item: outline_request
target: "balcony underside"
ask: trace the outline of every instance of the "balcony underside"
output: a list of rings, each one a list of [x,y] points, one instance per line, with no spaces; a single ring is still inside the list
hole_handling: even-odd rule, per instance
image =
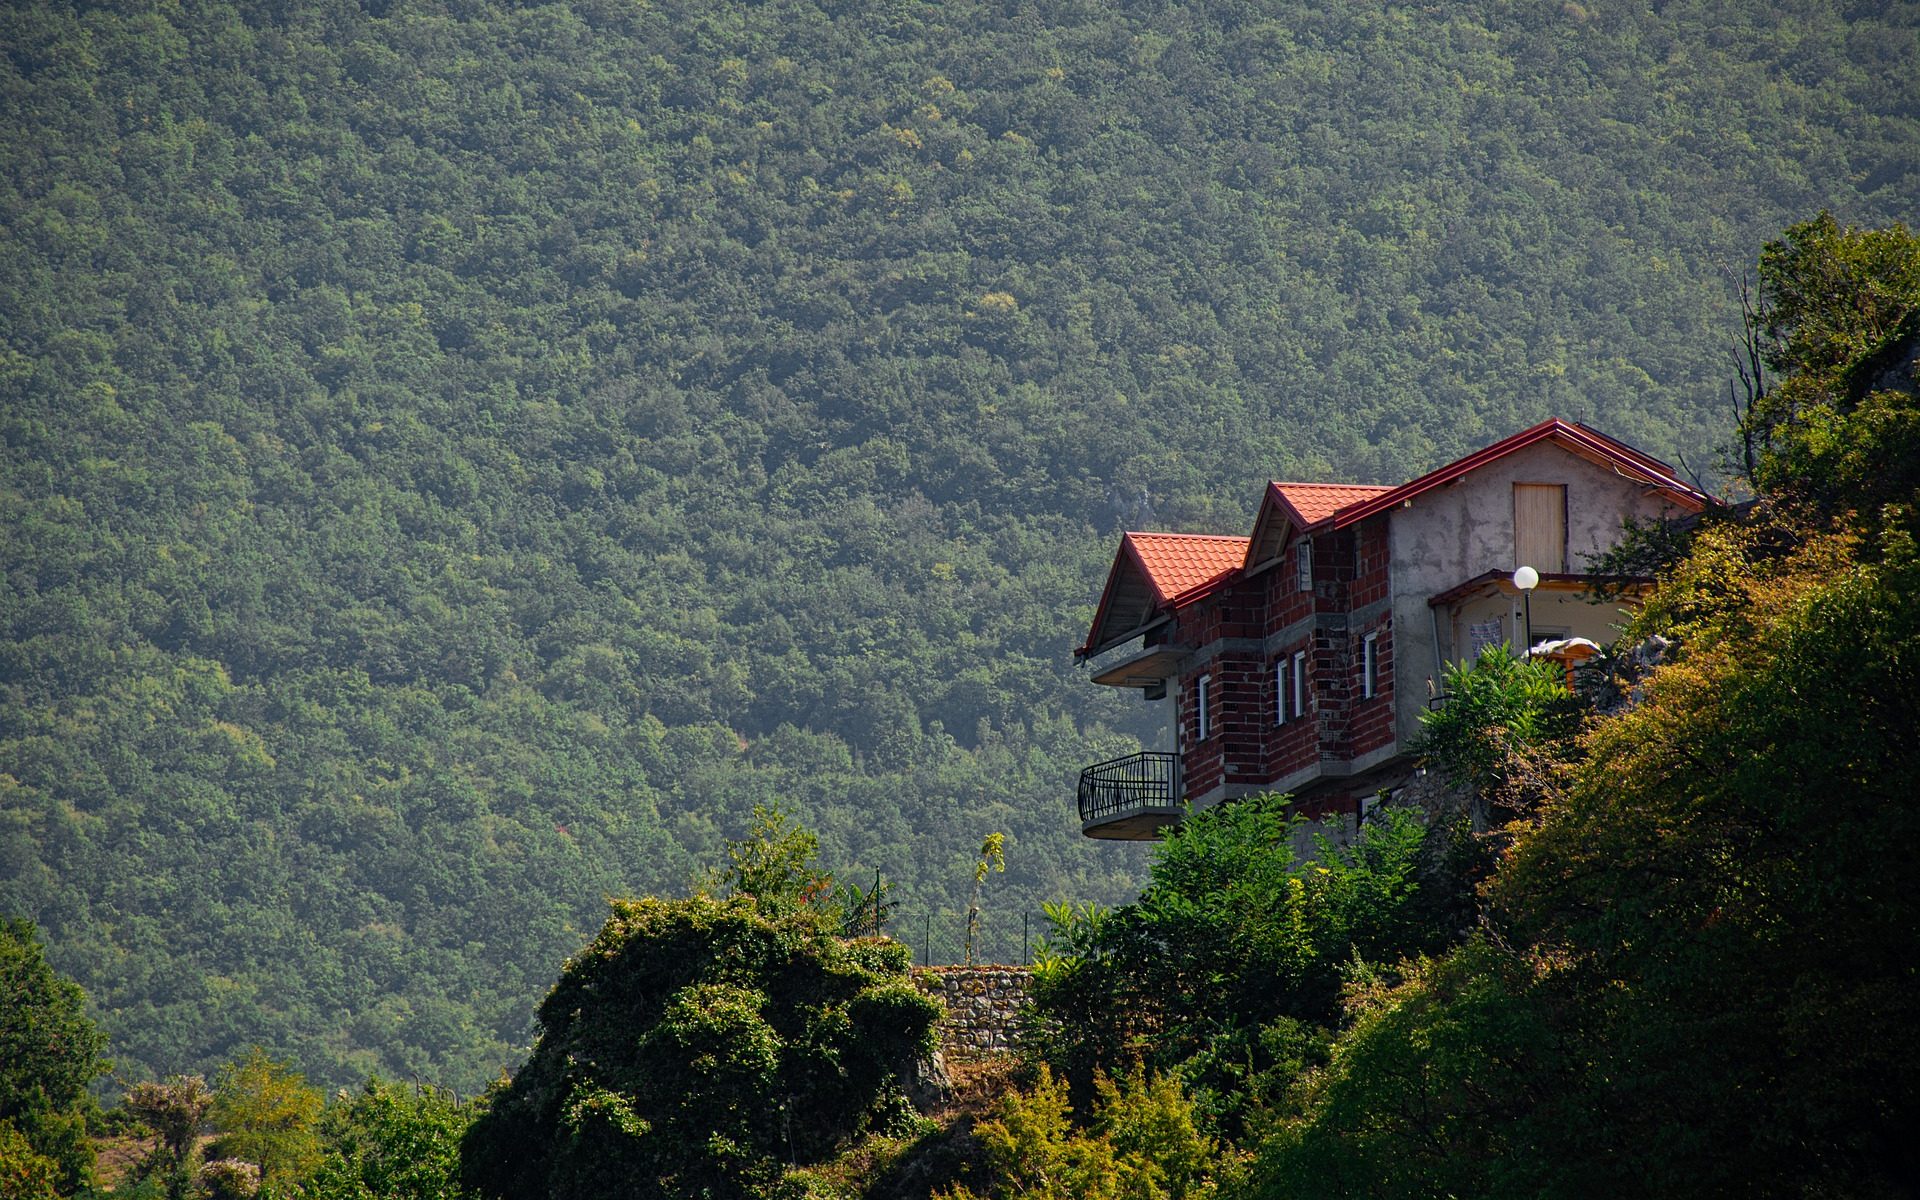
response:
[[[1121,811],[1084,821],[1082,831],[1084,836],[1095,839],[1137,841],[1156,840],[1163,829],[1180,821],[1184,814],[1184,806],[1143,806],[1130,811]]]
[[[1163,647],[1150,648],[1131,658],[1112,665],[1092,676],[1091,682],[1108,686],[1128,688],[1145,688],[1164,683],[1170,678],[1178,675],[1180,666],[1187,652],[1184,647]]]

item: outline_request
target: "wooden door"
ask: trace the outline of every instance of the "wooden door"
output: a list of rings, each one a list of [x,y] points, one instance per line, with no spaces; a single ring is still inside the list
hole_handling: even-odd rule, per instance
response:
[[[1566,485],[1517,483],[1513,487],[1515,546],[1515,566],[1531,566],[1543,575],[1566,573]]]

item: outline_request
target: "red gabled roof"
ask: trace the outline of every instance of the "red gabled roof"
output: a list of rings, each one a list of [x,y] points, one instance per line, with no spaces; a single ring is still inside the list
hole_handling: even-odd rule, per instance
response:
[[[1209,535],[1129,532],[1124,536],[1161,603],[1171,604],[1239,570],[1250,539],[1243,537]]]
[[[1393,489],[1385,486],[1341,484],[1273,482],[1269,486],[1271,495],[1289,509],[1301,528],[1316,524],[1345,506],[1367,500]]]
[[[1540,441],[1551,440],[1567,450],[1662,491],[1680,507],[1694,513],[1704,509],[1710,498],[1679,479],[1668,465],[1601,433],[1552,418],[1373,498],[1341,508],[1332,517],[1331,528],[1340,529],[1405,502],[1433,488],[1445,485],[1497,460]]]
[[[1123,537],[1086,642],[1076,653],[1082,659],[1119,643],[1154,622],[1162,610],[1193,601],[1221,583],[1259,565],[1248,560],[1255,552],[1269,558],[1285,545],[1269,545],[1274,519],[1283,518],[1298,530],[1341,529],[1388,510],[1535,443],[1547,441],[1663,493],[1680,508],[1696,514],[1712,502],[1708,496],[1679,479],[1670,466],[1588,426],[1550,419],[1398,487],[1345,484],[1275,482],[1268,485],[1251,538],[1208,535],[1129,532]],[[1105,632],[1110,619],[1125,626],[1118,636]]]
[[[1123,536],[1086,641],[1076,654],[1084,658],[1111,640],[1103,632],[1108,621],[1118,614],[1129,631],[1142,627],[1158,610],[1190,599],[1239,572],[1246,552],[1248,538],[1195,534],[1127,532]]]
[[[1299,530],[1317,524],[1345,506],[1363,501],[1391,489],[1382,486],[1320,483],[1270,482],[1263,497],[1246,554],[1245,567],[1249,570],[1279,554],[1286,543],[1286,526]]]

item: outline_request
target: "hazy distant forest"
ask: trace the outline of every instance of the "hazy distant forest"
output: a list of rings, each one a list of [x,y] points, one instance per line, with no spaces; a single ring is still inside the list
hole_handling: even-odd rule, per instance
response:
[[[1128,698],[1086,684],[1070,661],[1122,528],[1242,531],[1265,478],[1395,482],[1550,414],[1584,420],[1716,478],[1738,280],[1767,237],[1823,208],[1863,226],[1920,216],[1920,10],[1908,4],[1501,2],[1401,6],[1346,0],[1115,4],[769,0],[765,3],[127,2],[9,4],[0,24],[0,912],[35,919],[55,964],[86,987],[123,1079],[207,1068],[258,1042],[332,1087],[378,1072],[475,1089],[525,1052],[535,1001],[605,916],[607,895],[679,890],[762,801],[786,802],[844,877],[893,879],[902,918],[961,906],[982,835],[1005,831],[1007,872],[987,883],[988,924],[1003,933],[1044,899],[1126,900],[1144,878],[1138,849],[1083,842],[1070,809],[1075,772],[1148,736]]]

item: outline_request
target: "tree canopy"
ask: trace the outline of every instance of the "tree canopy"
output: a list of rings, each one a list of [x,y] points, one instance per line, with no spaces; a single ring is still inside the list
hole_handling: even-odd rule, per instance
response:
[[[86,1114],[93,1103],[87,1089],[109,1066],[101,1057],[106,1038],[85,1012],[86,997],[78,985],[54,972],[32,923],[16,918],[0,918],[0,1180],[8,1183],[8,1195],[71,1194],[91,1178],[94,1151],[86,1136]]]
[[[1080,839],[1068,809],[1076,770],[1157,735],[1139,706],[1078,676],[1068,661],[1121,528],[1240,529],[1269,477],[1393,482],[1554,413],[1700,463],[1720,434],[1718,345],[1737,313],[1721,269],[1808,212],[1876,226],[1909,214],[1920,183],[1913,6],[1666,3],[1085,2],[304,0],[119,4],[26,0],[0,13],[0,909],[32,915],[92,1000],[129,1077],[210,1071],[256,1043],[332,1088],[378,1074],[476,1089],[525,1052],[536,998],[615,895],[674,892],[770,799],[790,801],[852,879],[884,873],[908,916],[944,909],[957,936],[979,838],[1005,832],[1007,872],[982,899],[987,953],[1009,958],[1019,913],[1058,896],[1120,904],[1143,879],[1142,851]]]

